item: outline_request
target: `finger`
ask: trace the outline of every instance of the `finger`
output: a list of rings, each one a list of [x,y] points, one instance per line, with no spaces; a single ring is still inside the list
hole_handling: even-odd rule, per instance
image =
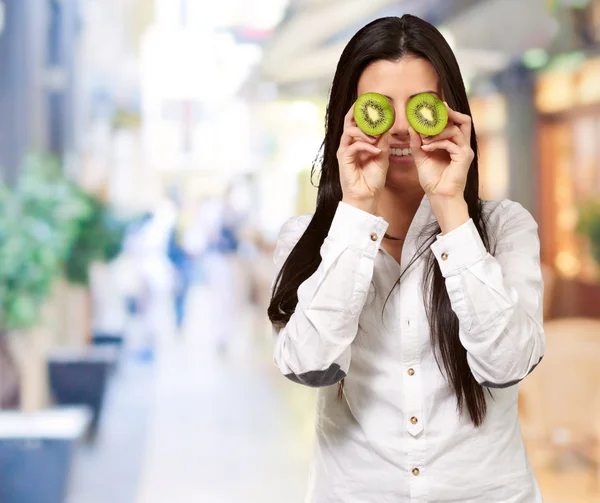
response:
[[[448,115],[451,120],[456,123],[460,125],[465,124],[470,124],[472,120],[470,116],[466,114],[463,114],[454,110],[445,102],[444,103],[448,111]]]
[[[465,137],[469,139],[469,143],[470,143],[472,124],[472,119],[469,115],[458,112],[454,110],[445,102],[444,102],[448,111],[448,117],[450,121],[458,125]]]
[[[382,151],[381,149],[372,145],[368,144],[364,142],[356,142],[342,152],[341,153],[341,158],[346,160],[351,159],[355,159],[356,155],[361,152],[368,153],[375,155],[379,155]]]
[[[352,144],[352,137],[347,134],[347,130],[354,127],[353,118],[353,113],[354,105],[353,104],[345,116],[344,121],[342,135],[340,141],[340,148],[346,147]]]
[[[409,131],[410,141],[409,145],[411,150],[411,153],[416,164],[419,165],[426,157],[426,152],[421,149],[422,145],[422,138],[413,128],[409,126],[408,131]]]
[[[442,132],[437,135],[433,136],[426,136],[422,138],[423,144],[429,144],[434,143],[441,140],[450,139],[458,145],[462,147],[470,144],[460,128],[455,125],[451,125],[450,124]]]
[[[375,144],[379,138],[372,136],[368,135],[361,130],[361,129],[356,126],[352,126],[345,131],[345,135],[350,137],[351,140],[350,143],[353,143],[358,140],[361,140],[371,144]]]
[[[354,102],[348,111],[344,119],[344,129],[350,128],[351,127],[355,125],[354,118]]]
[[[342,136],[340,140],[340,146],[346,147],[352,144],[355,140],[355,138],[360,138],[371,143],[375,143],[376,138],[365,134],[362,130],[356,126],[356,123],[354,119],[354,103],[348,111],[344,119],[344,124],[343,129]],[[368,139],[373,138],[373,140]]]
[[[381,149],[384,154],[388,154],[390,149],[391,133],[390,135],[389,131],[385,133],[376,138],[376,142],[375,145]]]
[[[409,131],[410,141],[410,147],[413,153],[418,152],[420,149],[423,143],[423,139],[421,137],[413,128],[409,126],[408,131]]]
[[[430,153],[437,150],[445,150],[450,154],[454,156],[460,156],[463,154],[463,150],[457,145],[453,142],[449,140],[443,140],[425,145],[422,145],[422,149],[427,152]]]

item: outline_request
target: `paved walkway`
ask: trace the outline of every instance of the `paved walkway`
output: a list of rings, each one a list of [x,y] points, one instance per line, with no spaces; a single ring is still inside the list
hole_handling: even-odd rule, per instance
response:
[[[304,496],[313,426],[314,392],[285,380],[272,365],[270,340],[264,335],[253,338],[241,333],[226,355],[216,353],[210,325],[210,294],[200,287],[190,297],[190,316],[186,321],[185,338],[168,335],[160,341],[156,366],[157,384],[149,435],[149,442],[142,480],[136,503],[254,503],[301,503]],[[247,329],[251,326],[251,318],[242,316],[239,320],[241,326]]]
[[[104,409],[97,437],[93,443],[83,444],[76,449],[72,467],[71,480],[68,503],[131,503],[135,501],[145,456],[148,436],[148,412],[151,408],[155,388],[154,367],[151,363],[144,363],[125,357],[115,374],[111,376],[108,386]]]

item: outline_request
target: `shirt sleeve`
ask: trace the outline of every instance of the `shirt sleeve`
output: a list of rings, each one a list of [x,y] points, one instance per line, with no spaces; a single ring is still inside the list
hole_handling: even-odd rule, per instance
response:
[[[542,359],[545,351],[545,337],[543,327],[543,284],[539,254],[540,248],[536,221],[519,203],[500,204],[500,218],[505,224],[495,227],[499,235],[495,236],[491,225],[492,237],[498,239],[494,257],[488,253],[472,220],[445,235],[441,236],[431,246],[443,274],[453,309],[460,322],[460,339],[467,352],[467,357],[470,368],[477,381],[484,386],[494,388],[503,388],[515,385],[530,373]]]
[[[298,287],[298,304],[286,326],[278,331],[274,331],[275,341],[274,362],[285,376],[296,382],[315,387],[332,385],[342,380],[348,372],[351,358],[351,345],[357,333],[359,317],[365,302],[373,274],[375,259],[388,224],[381,218],[340,202],[333,219],[329,232],[320,249],[321,262],[316,272]],[[283,225],[275,252],[275,264],[279,270],[304,231],[305,226],[299,226],[296,218]]]

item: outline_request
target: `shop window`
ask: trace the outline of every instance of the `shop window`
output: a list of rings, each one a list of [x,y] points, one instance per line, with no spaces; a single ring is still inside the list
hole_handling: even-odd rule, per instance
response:
[[[587,199],[600,198],[600,93],[597,88],[600,80],[600,59],[584,63],[578,72],[570,74],[569,78],[552,79],[558,76],[554,73],[541,76],[537,90],[536,102],[541,113],[541,125],[539,135],[539,171],[542,206],[541,211],[541,231],[543,260],[554,266],[562,277],[588,282],[596,282],[600,276],[599,268],[591,256],[588,240],[577,232],[580,204]],[[550,98],[551,92],[560,92],[562,84],[571,96],[570,103],[564,98]],[[592,84],[595,80],[596,90]]]

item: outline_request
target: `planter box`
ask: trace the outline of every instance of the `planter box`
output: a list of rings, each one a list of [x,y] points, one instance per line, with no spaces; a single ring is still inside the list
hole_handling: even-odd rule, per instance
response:
[[[85,405],[91,408],[92,414],[90,433],[93,437],[97,430],[101,415],[108,377],[117,360],[117,352],[113,347],[93,346],[83,348],[62,349],[51,354],[48,361],[49,371],[50,389],[55,402],[60,405]]]
[[[0,413],[0,503],[64,503],[67,494],[72,454],[77,441],[83,436],[91,418],[91,412],[85,407],[51,409],[34,413],[28,413],[13,411]]]

